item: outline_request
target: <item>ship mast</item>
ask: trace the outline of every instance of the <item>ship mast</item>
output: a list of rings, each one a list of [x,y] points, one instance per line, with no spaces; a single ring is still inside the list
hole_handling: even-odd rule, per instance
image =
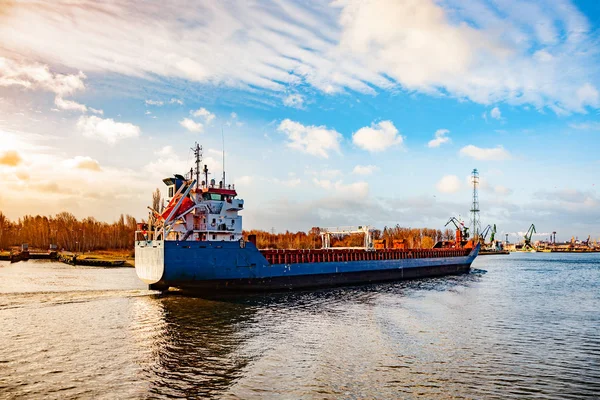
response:
[[[202,146],[201,146],[196,142],[195,141],[195,146],[191,149],[194,151],[196,168],[195,172],[196,178],[196,189],[200,188],[199,187],[200,166],[202,157]]]
[[[222,148],[223,166],[223,170],[222,183],[224,189],[225,187],[225,155],[224,144],[224,140],[223,125],[222,128]]]

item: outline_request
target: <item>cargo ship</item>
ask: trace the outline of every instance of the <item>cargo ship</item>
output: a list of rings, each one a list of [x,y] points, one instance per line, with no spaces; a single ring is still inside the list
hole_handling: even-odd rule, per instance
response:
[[[148,224],[139,224],[135,236],[135,267],[138,277],[152,289],[165,291],[171,287],[214,294],[233,292],[274,291],[339,286],[467,273],[479,250],[479,244],[472,248],[450,247],[427,249],[375,245],[369,226],[321,230],[323,247],[319,249],[259,249],[253,236],[243,237],[241,212],[244,208],[244,200],[239,198],[234,185],[225,184],[225,172],[218,183],[208,179],[209,172],[206,164],[200,171],[202,148],[197,143],[194,148],[196,166],[185,175],[176,175],[163,180],[167,187],[167,206],[162,210],[151,209]],[[364,245],[358,248],[329,247],[331,235],[358,232],[364,234]]]

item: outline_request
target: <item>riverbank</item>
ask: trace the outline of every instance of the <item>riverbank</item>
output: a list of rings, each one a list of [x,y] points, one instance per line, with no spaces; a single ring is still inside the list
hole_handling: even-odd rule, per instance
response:
[[[135,263],[134,252],[130,250],[103,250],[81,253],[77,253],[65,251],[61,252],[46,252],[36,249],[26,252],[16,251],[0,251],[0,260],[13,262],[26,261],[30,259],[46,259],[57,260],[69,264],[74,264],[94,266],[113,266],[134,267]]]

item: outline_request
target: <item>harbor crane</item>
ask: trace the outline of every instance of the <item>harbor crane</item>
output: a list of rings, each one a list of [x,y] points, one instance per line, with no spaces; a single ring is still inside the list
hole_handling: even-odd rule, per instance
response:
[[[481,243],[485,243],[487,237],[491,229],[491,225],[488,224],[483,230],[480,234],[480,241]]]
[[[485,243],[486,240],[488,235],[491,231],[490,242],[493,242],[495,238],[496,230],[496,226],[494,223],[493,228],[491,225],[487,225],[482,232],[480,236],[481,242]]]
[[[583,244],[587,247],[591,247],[590,244],[591,235],[588,235],[588,238],[584,241],[582,241],[582,245]]]
[[[480,235],[484,240],[486,240],[485,239],[489,233],[489,232],[491,229],[491,225],[488,224],[483,230]]]
[[[465,226],[463,222],[459,220],[455,217],[451,217],[445,225],[446,226],[450,224],[452,222],[456,229],[456,240],[457,246],[462,246],[464,242],[468,240],[469,236],[468,227]]]
[[[533,233],[536,233],[535,225],[532,223],[524,237],[524,243],[523,250],[529,250],[527,249],[535,250],[531,243]]]

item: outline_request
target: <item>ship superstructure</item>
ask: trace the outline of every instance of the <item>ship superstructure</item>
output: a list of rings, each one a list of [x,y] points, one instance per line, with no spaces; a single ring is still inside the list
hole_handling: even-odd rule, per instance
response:
[[[244,201],[237,198],[236,186],[225,183],[225,173],[218,183],[211,179],[206,164],[201,171],[201,148],[197,143],[193,150],[196,157],[195,167],[185,175],[176,175],[163,180],[167,187],[167,206],[161,210],[152,209],[148,224],[139,226],[135,240],[135,264],[138,277],[155,289],[174,287],[217,293],[234,291],[274,290],[356,284],[370,282],[407,279],[463,273],[468,271],[479,250],[479,244],[474,248],[452,248],[412,249],[400,244],[389,247],[384,243],[374,243],[369,226],[321,229],[322,249],[257,249],[255,236],[250,235],[245,241],[242,230],[242,217],[238,213],[244,209]],[[357,248],[331,247],[330,236],[361,232],[364,236],[364,246]]]
[[[243,209],[244,201],[237,198],[237,193],[234,185],[228,185],[222,180],[217,184],[214,179],[208,180],[209,171],[206,164],[201,172],[199,172],[201,148],[197,143],[194,150],[197,155],[196,177],[193,179],[194,171],[190,171],[187,178],[181,175],[175,175],[163,180],[167,188],[167,207],[161,212],[151,209],[152,213],[151,220],[155,223],[150,226],[152,240],[183,241],[238,241],[242,239],[242,218],[238,213]],[[199,177],[204,178],[200,183]]]

